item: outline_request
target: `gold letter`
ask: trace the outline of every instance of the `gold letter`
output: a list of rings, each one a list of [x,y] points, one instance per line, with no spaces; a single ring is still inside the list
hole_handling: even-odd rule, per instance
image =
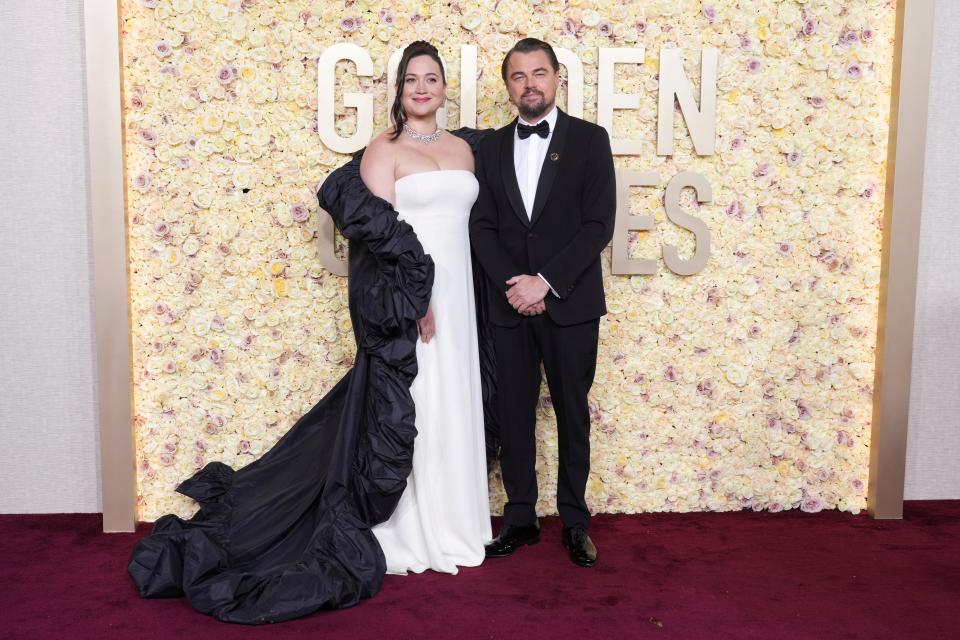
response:
[[[318,130],[322,143],[330,149],[339,153],[351,153],[364,147],[372,137],[373,121],[373,95],[353,92],[344,94],[344,107],[357,109],[357,125],[355,133],[347,138],[337,134],[335,124],[335,68],[337,61],[345,59],[353,61],[356,65],[358,76],[371,76],[373,71],[371,59],[365,50],[355,44],[347,43],[340,43],[327,48],[318,59]]]
[[[706,224],[700,219],[686,213],[680,208],[680,195],[684,188],[691,187],[695,190],[697,202],[702,203],[712,201],[711,186],[704,175],[690,171],[685,171],[673,177],[668,183],[665,196],[666,213],[669,220],[675,224],[695,234],[695,249],[693,257],[687,261],[680,258],[676,247],[664,243],[663,250],[664,261],[669,269],[678,275],[690,275],[700,272],[705,266],[710,254],[710,231]]]
[[[335,226],[331,217],[321,207],[319,219],[319,226],[317,234],[317,242],[318,258],[322,267],[334,275],[343,276],[348,276],[348,266],[346,261],[339,260],[335,253]]]
[[[461,45],[460,80],[460,119],[459,126],[476,128],[477,112],[477,45]]]
[[[629,202],[630,186],[658,186],[661,178],[657,172],[637,172],[616,170],[617,205],[614,234],[612,244],[612,267],[611,272],[615,275],[652,275],[657,273],[657,261],[653,259],[630,259],[628,253],[629,231],[648,231],[654,228],[654,218],[649,215],[631,216]]]
[[[674,111],[674,96],[678,99],[681,111],[692,139],[696,153],[702,156],[715,154],[716,123],[716,91],[718,60],[718,53],[716,49],[704,48],[701,53],[700,109],[697,109],[690,83],[684,71],[680,50],[671,48],[660,50],[659,92],[657,144],[657,155],[671,155],[673,151]]]
[[[568,49],[557,47],[554,50],[559,62],[566,70],[567,83],[566,94],[566,112],[575,117],[582,118],[584,106],[584,78],[582,62],[576,54]]]
[[[616,63],[631,63],[642,64],[644,60],[644,48],[607,48],[601,47],[599,51],[599,66],[597,120],[598,124],[606,129],[611,139],[612,154],[619,155],[639,154],[642,148],[640,140],[615,138],[613,130],[613,109],[638,109],[640,104],[640,98],[638,94],[620,94],[614,93],[614,72]]]

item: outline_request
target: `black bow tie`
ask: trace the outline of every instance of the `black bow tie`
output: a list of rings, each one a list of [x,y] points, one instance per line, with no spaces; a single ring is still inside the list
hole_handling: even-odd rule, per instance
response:
[[[549,124],[546,120],[542,120],[535,126],[526,125],[522,123],[518,123],[517,128],[518,135],[521,140],[527,139],[531,134],[536,134],[545,139],[548,137],[550,130]]]

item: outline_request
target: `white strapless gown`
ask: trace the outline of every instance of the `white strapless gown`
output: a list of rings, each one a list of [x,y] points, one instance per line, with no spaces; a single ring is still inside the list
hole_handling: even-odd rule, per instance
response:
[[[436,266],[431,301],[437,332],[429,344],[417,343],[418,374],[411,387],[418,433],[414,446],[412,470],[405,490],[392,517],[373,530],[385,554],[388,573],[422,572],[427,569],[456,574],[459,566],[478,566],[484,558],[484,544],[491,540],[491,533],[475,306],[468,227],[470,211],[479,191],[474,173],[464,170],[439,170],[408,175],[395,182],[396,209],[400,218],[411,225]]]

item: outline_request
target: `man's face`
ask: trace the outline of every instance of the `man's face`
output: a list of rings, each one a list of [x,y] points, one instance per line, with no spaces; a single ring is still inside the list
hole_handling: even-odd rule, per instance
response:
[[[515,52],[510,56],[507,66],[507,88],[511,103],[515,104],[524,120],[534,123],[549,112],[554,107],[556,94],[560,81],[559,75],[554,69],[547,54],[538,50],[526,53]]]

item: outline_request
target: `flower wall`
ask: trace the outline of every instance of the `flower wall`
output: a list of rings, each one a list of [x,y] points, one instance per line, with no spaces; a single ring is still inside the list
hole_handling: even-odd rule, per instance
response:
[[[598,512],[835,508],[855,512],[865,508],[895,4],[887,0],[729,0],[421,2],[214,0],[122,0],[122,17],[133,364],[139,519],[193,512],[193,502],[173,492],[177,483],[211,460],[221,460],[238,469],[266,450],[349,369],[355,351],[347,309],[346,280],[324,270],[317,257],[317,185],[347,157],[325,148],[317,132],[317,57],[332,44],[349,41],[367,50],[374,63],[373,78],[357,78],[349,61],[337,64],[337,92],[364,91],[375,95],[375,132],[386,127],[386,65],[391,52],[418,38],[435,43],[448,63],[448,127],[458,126],[460,44],[478,46],[477,121],[480,127],[503,126],[514,116],[498,73],[503,54],[519,37],[536,36],[574,52],[584,64],[584,118],[596,122],[599,47],[645,47],[645,63],[616,66],[616,90],[640,94],[639,109],[615,111],[615,135],[642,140],[641,154],[615,157],[618,169],[659,172],[663,185],[630,189],[630,210],[655,216],[655,230],[630,234],[630,256],[659,259],[657,275],[610,275],[609,248],[604,259],[609,314],[602,321],[597,373],[591,400],[593,450],[587,501]],[[688,77],[698,79],[701,48],[718,49],[716,154],[696,156],[681,117],[676,120],[674,155],[656,156],[658,52],[673,46],[683,50]],[[713,248],[706,268],[693,276],[676,276],[663,265],[661,248],[671,243],[690,256],[693,235],[667,221],[661,200],[667,180],[687,169],[705,175],[712,186],[713,201],[698,205],[685,193],[684,208],[709,226]],[[538,409],[540,511],[555,514],[556,432],[546,387]],[[339,112],[335,127],[348,136],[357,125],[352,109]],[[504,501],[497,471],[491,475],[491,504],[496,512]]]

